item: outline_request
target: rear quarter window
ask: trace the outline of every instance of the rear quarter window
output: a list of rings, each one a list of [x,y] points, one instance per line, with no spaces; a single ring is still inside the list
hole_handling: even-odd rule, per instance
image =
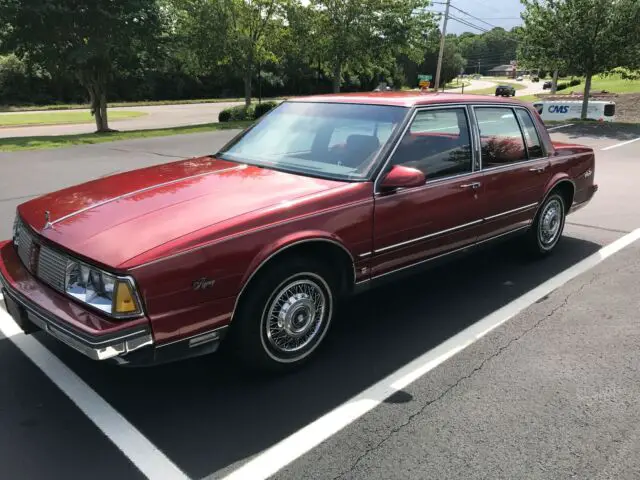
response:
[[[522,127],[523,132],[529,157],[531,159],[541,158],[545,156],[544,150],[543,150],[540,137],[531,117],[529,113],[523,109],[517,109],[517,115]]]

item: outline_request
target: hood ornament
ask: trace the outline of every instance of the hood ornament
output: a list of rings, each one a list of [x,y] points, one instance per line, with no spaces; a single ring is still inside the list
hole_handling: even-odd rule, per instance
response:
[[[45,211],[44,213],[45,219],[45,224],[43,230],[45,230],[51,228],[52,228],[52,224],[50,221],[50,213],[49,211]]]

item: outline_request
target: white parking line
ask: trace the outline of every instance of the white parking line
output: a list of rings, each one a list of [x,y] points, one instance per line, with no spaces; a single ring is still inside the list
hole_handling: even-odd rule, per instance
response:
[[[640,137],[638,137],[638,138],[612,145],[601,149],[603,151],[609,150],[615,148],[621,147],[622,146],[627,145],[640,140]]]
[[[563,128],[568,127],[573,125],[575,124],[566,124],[562,125],[553,127],[547,128],[548,131],[552,131],[554,130]]]
[[[0,307],[0,332],[14,344],[63,392],[75,403],[78,407],[144,475],[151,479],[184,480],[189,478],[142,434],[70,369],[32,336],[25,334],[4,309]]]
[[[443,343],[426,353],[338,407],[268,449],[226,476],[223,480],[253,480],[266,479],[280,470],[377,406],[394,393],[406,387],[445,361],[475,342],[537,301],[576,277],[594,267],[608,257],[640,239],[640,227],[608,245],[513,301],[482,319]]]

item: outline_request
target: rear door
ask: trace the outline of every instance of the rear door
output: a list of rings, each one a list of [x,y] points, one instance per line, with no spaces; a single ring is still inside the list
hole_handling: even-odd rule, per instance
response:
[[[470,110],[465,105],[427,108],[418,110],[385,169],[383,175],[395,164],[420,169],[426,175],[426,183],[421,186],[390,192],[376,191],[374,221],[374,249],[372,261],[372,277],[378,276],[419,263],[429,258],[472,243],[476,240],[482,219],[483,185],[475,154],[477,148],[470,125]]]
[[[473,111],[480,139],[481,151],[481,168],[483,175],[485,203],[484,222],[480,230],[478,241],[482,240],[527,226],[533,219],[551,176],[550,161],[528,110],[520,107],[505,105],[494,106],[474,106]]]

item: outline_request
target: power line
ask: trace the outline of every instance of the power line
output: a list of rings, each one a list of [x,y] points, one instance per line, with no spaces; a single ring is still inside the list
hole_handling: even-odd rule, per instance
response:
[[[493,28],[497,28],[496,26],[489,23],[485,21],[480,18],[473,15],[465,11],[454,6],[450,7],[464,14]]]
[[[449,14],[449,18],[458,22],[466,26],[473,28],[482,32],[486,33],[490,31],[487,29],[471,23],[465,20],[459,18]]]

